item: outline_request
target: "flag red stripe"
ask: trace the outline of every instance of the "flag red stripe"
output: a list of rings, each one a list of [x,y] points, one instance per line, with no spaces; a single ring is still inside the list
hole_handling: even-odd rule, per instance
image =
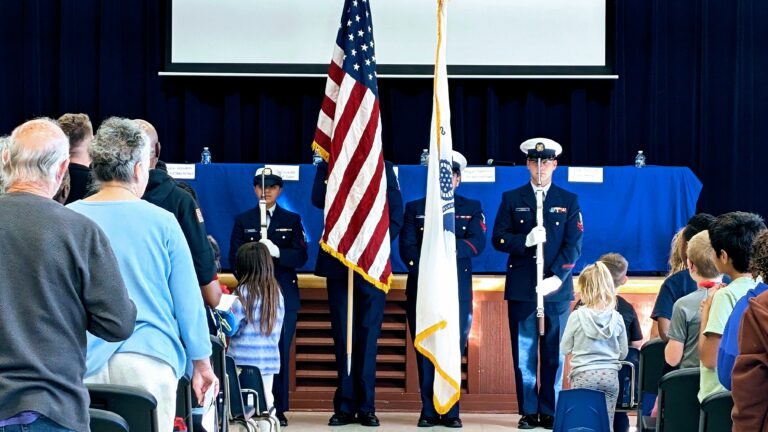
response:
[[[336,102],[327,96],[323,100],[321,107],[321,110],[332,120],[334,119],[336,108]]]
[[[339,65],[332,61],[330,64],[328,74],[330,79],[334,81],[337,85],[341,86],[343,79],[345,74],[343,70]]]
[[[349,227],[357,227],[362,228],[378,195],[382,176],[384,168],[383,158],[379,158],[376,169],[373,176],[370,180],[365,191],[358,204],[349,221]],[[375,135],[375,131],[378,124],[378,110],[374,109],[367,127],[355,152],[355,157],[359,153],[364,152],[366,157],[370,150]],[[344,250],[349,250],[359,234],[359,230],[348,229],[342,238],[339,243],[339,249]]]
[[[365,159],[360,160],[350,160],[346,167],[351,169],[345,171],[337,191],[330,208],[326,213],[324,240],[327,240],[327,236],[337,222],[342,212],[352,186]],[[367,90],[366,87],[356,82],[353,87],[343,112],[337,124],[332,141],[331,146],[333,154],[338,154],[341,148],[352,123],[356,117],[360,106]],[[330,157],[328,171],[332,173],[335,166],[336,159]],[[355,152],[355,156],[359,153]]]
[[[381,216],[375,230],[366,246],[365,250],[358,260],[358,264],[360,267],[368,269],[375,260],[379,252],[379,250],[384,244],[385,239],[389,229],[389,218],[388,203],[383,208]],[[387,266],[380,279],[382,282],[386,282],[389,274],[391,274],[390,260],[387,258]]]
[[[318,128],[315,132],[314,141],[319,145],[325,150],[328,151],[330,147],[330,139],[323,131]]]

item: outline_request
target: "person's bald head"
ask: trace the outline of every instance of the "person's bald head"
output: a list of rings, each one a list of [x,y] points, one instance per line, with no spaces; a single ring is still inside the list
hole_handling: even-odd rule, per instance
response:
[[[140,129],[146,133],[149,138],[150,142],[150,167],[155,168],[159,158],[161,147],[158,135],[156,130],[152,124],[145,120],[141,119],[133,119],[138,124]]]
[[[16,128],[8,139],[0,157],[4,177],[6,185],[9,189],[19,185],[30,184],[45,190],[45,195],[50,189],[50,198],[58,190],[60,183],[68,164],[69,152],[69,142],[68,138],[55,121],[47,118],[38,118],[24,123]]]

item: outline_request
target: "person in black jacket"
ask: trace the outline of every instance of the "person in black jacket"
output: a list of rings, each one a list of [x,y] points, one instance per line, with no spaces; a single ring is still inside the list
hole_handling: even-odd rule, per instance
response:
[[[335,258],[320,248],[318,253],[315,274],[326,277],[331,325],[335,348],[338,378],[338,384],[334,397],[334,413],[328,424],[332,426],[340,426],[359,421],[364,426],[379,426],[379,421],[375,413],[375,395],[377,343],[380,332],[386,298],[385,293],[355,273],[354,280],[354,297],[353,348],[351,374],[347,376],[346,363],[347,289],[348,268]],[[387,183],[387,200],[389,211],[389,237],[392,242],[397,236],[403,223],[403,203],[398,182],[391,162],[385,160],[385,167]],[[327,163],[322,162],[317,165],[317,170],[313,185],[312,202],[315,207],[322,209],[325,204],[328,168]]]
[[[196,275],[206,305],[213,308],[218,305],[221,295],[221,290],[216,277],[216,268],[212,249],[208,241],[202,213],[195,200],[189,193],[178,187],[177,182],[164,170],[158,168],[160,151],[161,147],[156,130],[150,123],[144,120],[134,120],[149,137],[150,141],[150,167],[148,184],[142,199],[173,213],[180,225],[191,251]]]
[[[285,314],[279,343],[281,367],[279,373],[274,376],[272,389],[277,416],[282,426],[287,426],[287,419],[284,414],[289,408],[290,351],[296,328],[297,315],[300,305],[297,269],[303,266],[308,259],[306,239],[300,215],[285,209],[276,202],[282,191],[283,181],[281,177],[271,172],[269,168],[258,168],[253,179],[254,189],[257,199],[264,197],[267,209],[267,239],[262,239],[260,231],[261,223],[260,210],[258,206],[236,216],[230,240],[229,261],[232,266],[236,261],[237,251],[243,244],[256,241],[263,243],[267,246],[273,258],[275,275],[283,294],[285,305]],[[264,187],[262,190],[262,174],[264,170]]]
[[[60,117],[57,122],[69,139],[70,151],[70,164],[68,169],[70,178],[69,193],[66,198],[64,203],[67,204],[86,197],[88,193],[91,182],[91,159],[88,152],[90,143],[93,139],[93,127],[87,114],[81,114],[67,113]]]
[[[456,253],[458,284],[459,310],[460,352],[465,350],[472,320],[472,258],[477,256],[484,250],[486,242],[486,227],[480,201],[474,200],[454,194]],[[412,339],[415,339],[416,317],[416,306],[420,259],[425,219],[426,198],[422,198],[406,204],[404,222],[399,240],[400,256],[409,271],[406,288],[406,311]],[[421,414],[418,423],[418,427],[429,427],[441,424],[447,427],[456,428],[463,427],[459,415],[459,402],[455,403],[451,410],[441,418],[434,406],[433,399],[434,364],[416,350],[422,406]],[[453,186],[454,192],[460,183],[462,172],[468,163],[461,153],[453,151]]]

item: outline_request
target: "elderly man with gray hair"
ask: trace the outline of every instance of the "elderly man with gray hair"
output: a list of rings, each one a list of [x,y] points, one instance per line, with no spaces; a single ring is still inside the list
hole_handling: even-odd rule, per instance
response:
[[[67,137],[51,119],[37,119],[25,123],[16,128],[0,149],[0,164],[6,191],[0,199],[0,312],[0,430],[52,431],[89,430],[88,395],[82,380],[85,369],[86,331],[110,341],[124,340],[132,333],[137,311],[128,296],[119,271],[117,260],[103,231],[89,219],[68,209],[51,199],[58,189],[69,163]]]
[[[188,359],[193,360],[192,387],[201,403],[207,390],[216,392],[218,382],[212,370],[209,359],[212,351],[201,294],[195,274],[191,253],[179,224],[173,214],[141,199],[148,183],[150,162],[150,142],[148,136],[131,120],[113,117],[106,120],[98,129],[89,151],[92,159],[92,173],[100,192],[71,204],[67,207],[92,219],[102,228],[113,245],[128,292],[137,307],[137,327],[125,343],[111,344],[102,339],[88,337],[86,382],[128,385],[145,389],[154,395],[157,401],[158,430],[165,432],[173,429],[176,407],[176,391],[179,378],[185,373]]]

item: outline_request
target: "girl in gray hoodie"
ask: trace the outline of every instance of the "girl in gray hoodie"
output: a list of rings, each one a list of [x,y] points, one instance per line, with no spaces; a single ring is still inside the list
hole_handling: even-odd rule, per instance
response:
[[[601,391],[605,394],[610,426],[612,425],[619,387],[618,372],[621,368],[620,360],[626,357],[628,350],[626,329],[621,315],[615,310],[616,300],[616,292],[610,272],[602,262],[598,261],[584,269],[579,276],[578,283],[584,306],[576,310],[570,315],[562,337],[560,349],[563,354],[571,354],[570,364],[571,368],[570,379],[572,388],[586,388]]]

